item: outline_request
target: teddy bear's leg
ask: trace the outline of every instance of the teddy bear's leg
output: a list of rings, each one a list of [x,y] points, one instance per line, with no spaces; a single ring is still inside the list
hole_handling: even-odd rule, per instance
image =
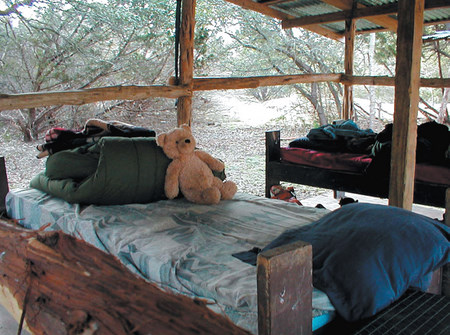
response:
[[[221,197],[221,198],[225,200],[229,200],[233,198],[233,197],[237,191],[237,187],[235,183],[232,181],[228,181],[222,182],[219,178],[215,177],[213,184],[220,189]]]
[[[219,189],[215,187],[210,187],[206,189],[201,191],[192,189],[186,190],[185,189],[183,193],[187,200],[188,200],[195,203],[204,204],[218,204],[220,201],[221,197],[221,193]]]

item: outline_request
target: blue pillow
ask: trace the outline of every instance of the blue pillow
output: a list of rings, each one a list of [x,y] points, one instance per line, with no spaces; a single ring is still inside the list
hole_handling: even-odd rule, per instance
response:
[[[339,314],[348,321],[355,321],[372,316],[395,301],[411,286],[426,286],[424,278],[430,278],[430,273],[450,261],[450,229],[436,220],[395,207],[354,202],[326,215],[311,225],[287,231],[269,244],[262,251],[299,240],[311,243],[313,250],[313,285],[327,294]]]

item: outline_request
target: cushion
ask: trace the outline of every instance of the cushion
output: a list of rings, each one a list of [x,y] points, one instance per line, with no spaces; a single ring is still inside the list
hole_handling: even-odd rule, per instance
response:
[[[373,204],[356,203],[347,205],[326,215],[311,225],[287,231],[269,244],[262,251],[299,240],[311,243],[313,250],[313,285],[327,294],[339,314],[348,321],[355,321],[372,316],[399,298],[411,286],[418,286],[423,289],[427,286],[430,273],[436,269],[449,262],[450,236],[450,228],[435,220],[400,208]]]

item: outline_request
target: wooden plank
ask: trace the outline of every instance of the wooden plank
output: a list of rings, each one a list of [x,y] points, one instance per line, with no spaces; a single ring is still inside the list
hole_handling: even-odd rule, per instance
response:
[[[146,99],[152,97],[177,98],[183,96],[191,96],[192,92],[188,87],[182,86],[165,86],[161,85],[147,86],[137,86],[132,85],[128,86],[121,86],[103,87],[79,90],[59,92],[46,92],[19,94],[0,94],[0,111],[7,110],[30,108],[57,105],[80,105],[102,101],[111,100],[135,100]]]
[[[308,74],[288,75],[266,76],[241,77],[207,78],[193,78],[193,91],[204,90],[233,89],[256,88],[262,86],[266,86],[285,85],[303,83],[326,82],[339,82],[342,74],[336,73],[332,73],[328,74]]]
[[[358,76],[342,74],[340,82],[344,84],[363,85],[388,86],[395,86],[395,77],[379,76]],[[420,87],[441,88],[450,87],[450,78],[420,78]]]
[[[352,19],[347,19],[345,22],[345,42],[344,65],[345,75],[353,75],[354,63],[354,48],[356,25],[356,20]],[[342,119],[347,120],[353,118],[353,88],[351,84],[344,84],[343,110],[341,116]],[[356,5],[356,2],[353,4]]]
[[[191,89],[193,84],[192,81],[194,69],[194,48],[195,18],[196,0],[183,0],[182,3],[181,28],[180,35],[180,70],[179,85],[185,85]],[[192,113],[192,96],[186,96],[178,98],[177,109],[177,125],[186,124],[191,125]]]
[[[25,310],[25,318],[26,324],[33,334],[81,334],[112,335],[137,334],[250,334],[233,324],[229,319],[210,310],[203,301],[192,299],[182,295],[166,292],[132,273],[116,258],[94,247],[88,243],[61,232],[43,232],[26,230],[0,219],[1,264],[0,269],[0,302],[3,298],[13,298],[17,302],[16,315]]]
[[[389,204],[395,206],[411,210],[413,201],[417,130],[417,117],[419,98],[420,66],[424,8],[424,0],[399,0],[398,4],[399,8],[398,18],[399,22],[397,38],[396,79],[394,109],[394,116],[392,142],[390,189],[389,196]]]
[[[443,267],[441,267],[434,271],[433,271],[432,275],[431,282],[426,292],[440,295],[442,292],[442,287],[443,281],[442,283],[443,275]]]
[[[6,166],[5,159],[4,157],[0,157],[0,218],[2,214],[6,209],[5,202],[5,198],[7,194],[9,191],[7,175],[6,170]]]
[[[304,242],[296,242],[258,254],[257,267],[258,305],[258,335],[276,335],[281,334],[304,335],[312,333],[312,246]]]

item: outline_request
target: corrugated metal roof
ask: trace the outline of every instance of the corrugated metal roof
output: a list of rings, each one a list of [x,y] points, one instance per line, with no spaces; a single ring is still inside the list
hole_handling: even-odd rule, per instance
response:
[[[288,17],[292,19],[315,19],[323,15],[333,16],[333,13],[341,14],[345,11],[351,10],[348,8],[342,8],[346,2],[329,0],[251,0],[257,4],[253,9],[264,13],[264,6],[272,12],[266,14],[276,17]],[[434,9],[426,9],[424,15],[424,20],[425,24],[435,24],[441,22],[450,22],[450,1],[436,0],[426,0],[426,8],[430,5]],[[389,13],[384,15],[385,22],[390,22],[390,26],[381,20],[370,18],[365,19],[363,18],[357,20],[356,29],[358,33],[389,29],[395,30],[396,24],[396,17],[395,13]],[[397,4],[398,0],[356,0],[358,9],[368,7],[387,7],[391,8]],[[336,34],[342,34],[345,29],[345,24],[344,20],[338,21],[334,19],[327,22],[316,24]],[[282,13],[279,15],[274,15],[274,13]]]

